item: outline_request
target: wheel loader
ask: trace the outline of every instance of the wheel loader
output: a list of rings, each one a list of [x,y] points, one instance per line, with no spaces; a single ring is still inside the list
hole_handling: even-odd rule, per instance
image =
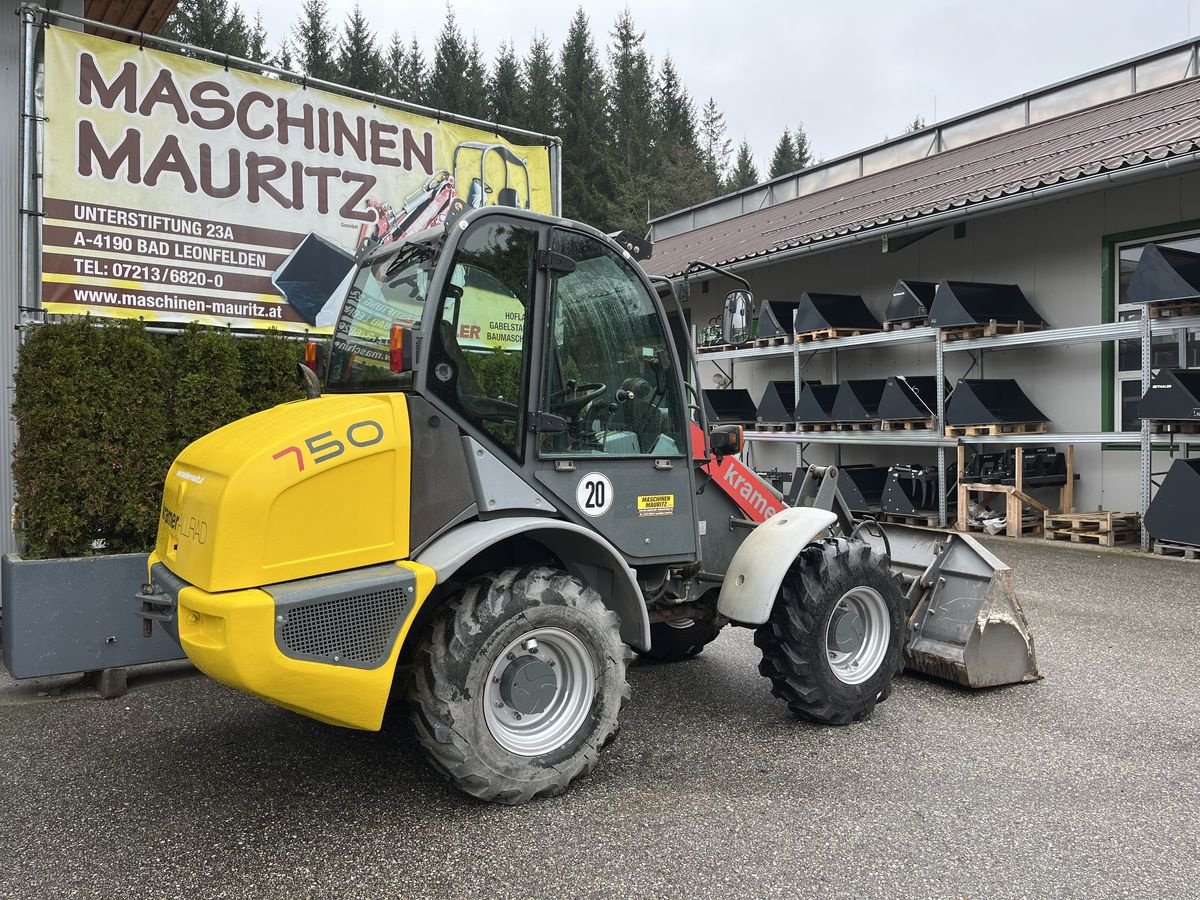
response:
[[[729,625],[751,628],[773,691],[801,720],[839,726],[867,718],[904,665],[975,688],[1038,678],[1032,642],[1006,567],[968,537],[853,520],[840,502],[834,467],[799,471],[786,498],[739,461],[741,429],[709,426],[672,333],[685,319],[677,296],[670,310],[628,247],[583,224],[512,208],[467,208],[444,225],[368,251],[359,261],[326,352],[323,381],[304,366],[308,398],[251,415],[199,439],[180,453],[166,476],[157,541],[137,602],[147,630],[165,627],[201,671],[239,690],[331,725],[379,730],[390,699],[406,709],[433,766],[477,799],[513,804],[559,793],[594,768],[630,694],[626,674],[632,651],[659,662],[692,657]]]

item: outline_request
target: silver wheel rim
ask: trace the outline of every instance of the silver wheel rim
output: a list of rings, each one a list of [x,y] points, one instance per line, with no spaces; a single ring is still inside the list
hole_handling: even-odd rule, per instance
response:
[[[835,606],[826,626],[826,644],[830,668],[837,679],[845,684],[860,684],[874,675],[885,658],[890,636],[889,617],[886,604],[881,595],[871,587],[859,586],[845,593]]]
[[[564,745],[578,730],[587,718],[592,706],[596,679],[591,656],[582,641],[572,633],[559,628],[547,627],[525,632],[511,642],[500,652],[489,670],[484,695],[484,718],[491,735],[501,747],[514,754],[529,757],[544,755]],[[503,689],[506,673],[514,664],[519,665],[532,657],[552,667],[556,683],[547,703],[538,712],[522,713],[511,704]]]
[[[664,623],[673,629],[684,630],[691,628],[695,623],[693,619],[689,618],[685,619],[668,620]]]

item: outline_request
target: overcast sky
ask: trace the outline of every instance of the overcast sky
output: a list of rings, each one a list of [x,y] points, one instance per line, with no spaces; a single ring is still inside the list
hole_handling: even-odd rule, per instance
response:
[[[671,54],[698,107],[711,95],[725,114],[732,140],[749,139],[762,169],[784,126],[803,122],[817,154],[827,159],[899,134],[917,114],[933,122],[1182,40],[1200,30],[1200,0],[1002,0],[998,2],[935,0],[847,0],[838,3],[789,0],[589,0],[583,3],[599,43],[606,43],[618,11],[629,5],[655,59]],[[544,32],[557,50],[577,5],[569,0],[457,0],[452,5],[462,30],[478,39],[489,60],[498,42],[512,40],[522,55],[534,32]],[[383,39],[396,30],[407,40],[415,33],[428,58],[447,9],[436,0],[421,3],[386,1],[362,4]],[[296,22],[301,0],[239,0],[250,15],[261,10],[274,47]],[[355,0],[328,0],[332,19],[340,25]]]

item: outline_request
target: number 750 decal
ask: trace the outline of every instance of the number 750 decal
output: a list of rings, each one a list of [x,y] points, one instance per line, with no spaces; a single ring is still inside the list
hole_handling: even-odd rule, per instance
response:
[[[312,459],[313,464],[319,464],[340,456],[346,452],[346,443],[358,448],[367,447],[378,443],[383,439],[384,431],[380,424],[371,419],[351,424],[346,430],[344,443],[341,439],[334,438],[332,431],[326,431],[304,439],[304,445]],[[272,459],[279,460],[293,453],[299,471],[305,471],[305,455],[300,446],[288,446],[273,454]]]

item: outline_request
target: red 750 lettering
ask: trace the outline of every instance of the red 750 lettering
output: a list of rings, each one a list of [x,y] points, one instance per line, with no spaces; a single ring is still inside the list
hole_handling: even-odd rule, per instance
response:
[[[275,460],[278,460],[289,453],[295,453],[299,471],[303,471],[305,467],[303,457],[300,449],[295,446],[290,446],[276,453],[271,457]]]

